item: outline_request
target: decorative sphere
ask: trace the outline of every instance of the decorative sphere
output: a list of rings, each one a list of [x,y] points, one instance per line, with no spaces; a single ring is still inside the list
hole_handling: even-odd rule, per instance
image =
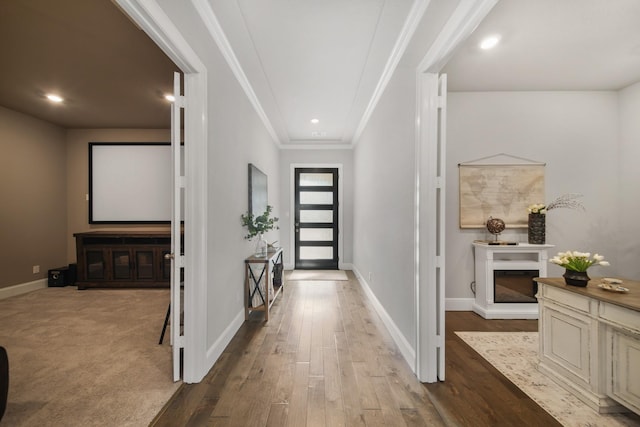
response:
[[[505,228],[505,224],[503,220],[498,218],[494,218],[490,217],[487,221],[486,226],[488,231],[493,234],[496,235],[502,232]]]

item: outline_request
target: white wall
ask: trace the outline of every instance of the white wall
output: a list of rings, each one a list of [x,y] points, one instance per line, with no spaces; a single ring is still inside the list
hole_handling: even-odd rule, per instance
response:
[[[207,166],[208,206],[208,231],[207,336],[207,348],[212,347],[243,310],[244,282],[244,259],[255,251],[255,243],[244,240],[245,230],[241,225],[240,216],[248,210],[248,163],[253,163],[267,175],[269,180],[269,204],[273,206],[275,216],[280,216],[280,199],[278,182],[279,178],[279,150],[272,140],[214,41],[202,23],[191,2],[176,2],[165,0],[159,2],[207,68],[207,100],[208,106],[207,125],[208,139]],[[280,240],[278,231],[272,231],[266,237],[267,241]]]
[[[342,165],[342,174],[339,178],[342,184],[342,222],[339,226],[343,241],[343,253],[339,254],[340,264],[349,267],[352,262],[353,242],[353,151],[349,149],[329,150],[293,149],[286,149],[280,151],[280,189],[281,199],[280,236],[281,240],[279,243],[283,248],[285,256],[285,264],[289,267],[294,266],[294,249],[291,244],[292,234],[292,219],[294,215],[294,207],[291,202],[292,188],[291,165],[328,165]]]
[[[415,347],[414,272],[414,155],[415,73],[413,69],[398,68],[382,97],[354,151],[354,236],[353,259],[354,269],[360,273],[398,329],[410,346]]]
[[[640,158],[640,82],[624,89],[619,92],[619,116],[620,142],[617,168],[619,179],[617,192],[620,200],[618,213],[619,215],[620,233],[615,236],[619,251],[618,257],[614,262],[619,266],[622,276],[640,280],[640,223],[637,218],[640,211],[640,191],[637,186],[640,181],[640,168],[637,163]]]
[[[564,193],[582,193],[586,212],[564,209],[552,210],[547,215],[547,243],[556,245],[550,255],[557,251],[576,250],[602,253],[612,263],[611,267],[598,267],[590,271],[591,275],[623,275],[627,273],[618,262],[619,252],[617,248],[618,171],[618,115],[617,92],[470,92],[450,93],[448,103],[447,182],[446,207],[447,211],[446,298],[474,298],[469,285],[474,279],[472,240],[488,238],[485,230],[463,230],[459,228],[458,177],[457,164],[500,153],[505,153],[546,163],[546,201],[531,200],[531,203],[547,202]],[[526,241],[526,229],[505,231],[503,239]],[[558,266],[550,265],[549,276],[559,276],[563,272]]]

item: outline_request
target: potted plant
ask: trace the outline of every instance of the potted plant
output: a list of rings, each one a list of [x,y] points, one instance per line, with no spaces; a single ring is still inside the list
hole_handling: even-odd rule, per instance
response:
[[[268,231],[279,228],[276,223],[278,222],[279,218],[270,216],[273,209],[271,205],[267,205],[265,211],[262,215],[254,216],[252,212],[248,212],[245,214],[241,215],[242,223],[243,226],[247,227],[248,232],[244,239],[250,240],[257,236],[259,236],[256,248],[256,256],[266,256],[267,252],[267,245],[264,239],[263,234]]]
[[[576,251],[569,251],[565,252],[560,252],[549,261],[566,269],[563,275],[565,279],[565,283],[569,285],[585,287],[590,279],[587,273],[588,268],[594,265],[608,266],[611,264],[604,260],[604,256],[598,254],[590,255],[592,254]]]

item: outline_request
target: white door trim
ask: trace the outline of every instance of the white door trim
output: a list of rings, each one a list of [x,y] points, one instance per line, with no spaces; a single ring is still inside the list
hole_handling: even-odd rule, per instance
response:
[[[414,371],[421,382],[433,382],[444,379],[444,371],[439,368],[444,366],[444,283],[445,279],[444,244],[445,238],[444,234],[445,176],[438,176],[434,168],[438,159],[431,157],[436,155],[438,142],[437,130],[432,127],[437,125],[438,109],[437,76],[455,50],[473,31],[499,0],[462,0],[445,25],[416,70],[416,111],[415,124],[416,158],[414,232],[414,275],[415,316],[416,332],[416,357]],[[440,208],[435,202],[435,193],[440,189]],[[440,217],[441,226],[438,231],[432,221]],[[440,244],[436,237],[436,233],[440,233]]]
[[[206,323],[207,319],[207,293],[206,280],[208,275],[207,248],[208,231],[207,220],[207,100],[207,69],[177,28],[155,0],[116,0],[118,4],[131,18],[165,53],[184,72],[185,100],[185,204],[184,257],[185,277],[184,308],[184,352],[183,381],[187,383],[199,382],[208,372]]]

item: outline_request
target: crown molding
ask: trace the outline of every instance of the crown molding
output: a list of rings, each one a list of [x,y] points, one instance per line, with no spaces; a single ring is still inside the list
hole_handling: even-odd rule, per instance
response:
[[[220,50],[231,70],[238,81],[275,144],[281,149],[282,144],[272,124],[264,110],[254,90],[242,68],[211,6],[207,0],[191,0],[194,6],[198,12],[205,26]]]

